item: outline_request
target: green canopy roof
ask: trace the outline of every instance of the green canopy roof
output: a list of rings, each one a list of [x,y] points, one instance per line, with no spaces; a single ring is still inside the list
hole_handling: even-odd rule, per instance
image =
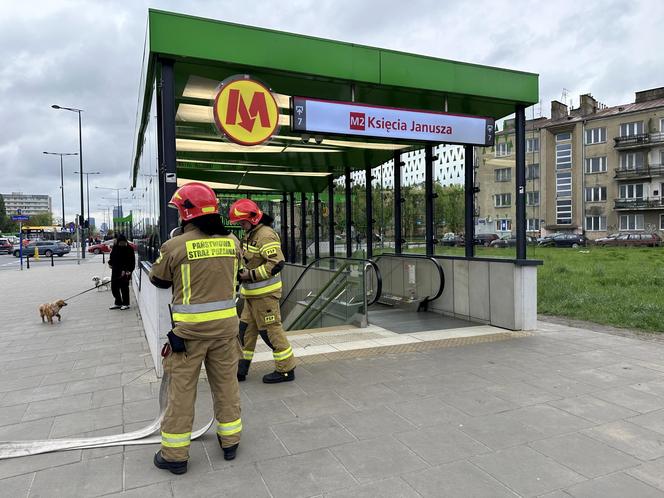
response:
[[[152,98],[153,84],[159,71],[159,57],[175,60],[177,174],[179,181],[194,180],[213,182],[213,188],[234,190],[321,191],[327,184],[327,176],[341,174],[346,166],[356,170],[380,165],[393,157],[394,151],[421,148],[423,144],[362,138],[325,137],[321,143],[310,140],[305,143],[300,135],[290,130],[289,96],[300,96],[415,109],[443,111],[491,117],[498,119],[513,113],[517,104],[530,105],[538,101],[538,78],[535,74],[458,62],[212,20],[150,9],[143,75],[142,103],[138,121],[133,173],[136,177]],[[268,143],[260,146],[244,147],[224,141],[216,129],[212,115],[211,101],[220,82],[236,74],[247,74],[270,85],[280,107],[280,132]]]

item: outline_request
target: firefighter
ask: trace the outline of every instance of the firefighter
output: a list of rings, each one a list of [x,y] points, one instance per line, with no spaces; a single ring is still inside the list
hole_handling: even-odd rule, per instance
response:
[[[169,343],[164,346],[163,368],[170,376],[167,407],[161,425],[161,449],[154,455],[154,464],[175,474],[184,474],[187,469],[197,387],[201,366],[204,361],[213,399],[217,436],[225,460],[234,460],[242,429],[239,388],[236,374],[241,352],[238,336],[238,319],[235,298],[236,279],[241,258],[241,247],[238,239],[224,227],[218,213],[218,203],[213,190],[203,184],[192,182],[178,189],[168,204],[178,209],[181,225],[181,233],[161,245],[160,255],[150,271],[150,281],[159,288],[172,288],[171,314],[173,329],[168,335]]]
[[[279,236],[272,227],[273,219],[261,211],[257,204],[248,199],[239,199],[230,206],[229,218],[232,223],[239,223],[245,233],[242,242],[244,266],[238,275],[241,285],[240,292],[244,299],[244,305],[240,319],[240,340],[242,344],[242,358],[239,362],[237,376],[240,381],[245,381],[253,357],[258,334],[272,350],[275,363],[275,371],[263,377],[263,383],[280,383],[294,380],[295,360],[292,349],[282,328],[279,302],[282,286],[280,273],[285,264]]]

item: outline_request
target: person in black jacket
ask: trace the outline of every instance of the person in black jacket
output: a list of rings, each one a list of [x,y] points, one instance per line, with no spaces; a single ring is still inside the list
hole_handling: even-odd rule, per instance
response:
[[[135,268],[135,257],[133,248],[128,243],[126,236],[123,234],[119,234],[112,248],[109,259],[109,265],[112,269],[111,280],[111,288],[115,301],[113,306],[108,308],[112,310],[117,309],[125,310],[129,308],[129,283],[131,279],[131,274]]]

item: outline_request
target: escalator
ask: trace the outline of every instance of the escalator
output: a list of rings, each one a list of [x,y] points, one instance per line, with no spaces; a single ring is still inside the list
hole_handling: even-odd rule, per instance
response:
[[[374,304],[369,307],[369,322],[396,333],[408,333],[466,327],[476,325],[468,321],[446,316],[432,310],[430,304],[441,296],[445,287],[445,276],[441,265],[435,258],[421,255],[410,255],[385,253],[377,256],[373,261],[382,277],[382,291]]]
[[[281,302],[282,323],[285,330],[301,330],[353,324],[362,328],[368,324],[367,314],[369,307],[377,301],[381,294],[382,279],[378,268],[373,261],[361,259],[327,257],[318,259],[304,268],[289,264],[288,271],[301,271],[292,285],[288,285],[288,277],[285,282],[287,291]]]

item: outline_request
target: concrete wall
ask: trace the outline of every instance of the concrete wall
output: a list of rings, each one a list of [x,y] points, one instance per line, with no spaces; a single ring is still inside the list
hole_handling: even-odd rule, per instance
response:
[[[511,261],[481,260],[471,260],[437,257],[445,275],[445,288],[441,297],[429,304],[429,310],[462,319],[484,323],[512,330],[532,330],[536,328],[537,310],[537,266],[518,266]]]
[[[149,280],[147,267],[140,264],[138,270],[133,273],[133,288],[141,315],[146,337],[158,377],[162,376],[161,351],[162,346],[167,340],[166,335],[171,329],[171,324],[168,306],[171,300],[171,289],[158,289]]]

